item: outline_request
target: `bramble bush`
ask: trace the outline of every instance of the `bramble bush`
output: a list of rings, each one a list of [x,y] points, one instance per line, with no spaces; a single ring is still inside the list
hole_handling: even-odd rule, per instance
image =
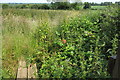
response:
[[[118,17],[119,19],[119,14],[118,8],[113,6],[114,7],[110,7],[103,11],[96,11],[92,12],[92,11],[82,16],[71,19],[72,20],[68,23],[66,23],[66,22],[59,27],[58,28],[53,35],[51,35],[47,26],[48,25],[43,25],[44,29],[40,28],[36,31],[35,35],[37,35],[36,41],[37,39],[38,41],[36,42],[40,43],[38,46],[38,50],[35,56],[39,56],[35,59],[40,61],[38,63],[39,69],[39,77],[42,78],[107,78],[111,76],[107,73],[107,62],[108,57],[115,54],[116,52],[119,34],[119,28],[118,24],[119,22]],[[54,37],[51,36],[55,35],[54,36]]]
[[[110,7],[106,10],[108,11],[99,12],[99,11],[94,12],[90,12],[87,14],[83,16],[81,16],[71,20],[70,23],[65,23],[59,27],[57,31],[55,32],[56,36],[49,45],[45,44],[49,47],[44,49],[48,50],[48,52],[44,53],[40,53],[45,56],[40,56],[44,59],[41,60],[41,64],[40,68],[39,75],[41,78],[92,78],[105,78],[110,77],[108,73],[107,72],[107,61],[108,57],[116,53],[118,38],[119,32],[116,30],[118,30],[118,26],[116,23],[120,22],[117,20],[119,16],[118,17],[118,13],[114,13],[118,10],[116,7]]]

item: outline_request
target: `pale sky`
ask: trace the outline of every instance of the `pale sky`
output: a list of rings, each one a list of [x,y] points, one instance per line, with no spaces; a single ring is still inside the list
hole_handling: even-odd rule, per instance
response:
[[[45,0],[0,0],[0,3],[47,3],[47,1]],[[105,2],[113,2],[113,3],[117,1],[120,1],[120,0],[82,0],[82,2],[94,2],[98,3]]]

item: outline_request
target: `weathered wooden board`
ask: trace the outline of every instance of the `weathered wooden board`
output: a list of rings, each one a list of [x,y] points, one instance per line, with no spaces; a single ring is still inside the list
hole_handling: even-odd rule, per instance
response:
[[[116,60],[116,56],[118,55],[113,56],[109,57],[108,66],[108,71],[111,76],[112,76],[113,71],[115,64]]]
[[[37,68],[36,64],[32,64],[28,66],[28,79],[31,78],[37,78]]]
[[[119,45],[117,53],[117,59],[116,57],[115,68],[114,66],[112,77],[115,78],[120,78],[120,42],[119,40]]]
[[[26,80],[31,79],[35,78],[33,79],[38,78],[37,72],[37,68],[36,64],[32,64],[27,67],[26,68],[26,63],[24,59],[23,59],[19,61],[19,63],[17,75],[17,80],[23,79],[21,80],[25,79],[24,80],[28,79]]]
[[[24,61],[19,61],[19,65],[17,75],[17,79],[22,78],[27,78],[27,71],[26,62]]]

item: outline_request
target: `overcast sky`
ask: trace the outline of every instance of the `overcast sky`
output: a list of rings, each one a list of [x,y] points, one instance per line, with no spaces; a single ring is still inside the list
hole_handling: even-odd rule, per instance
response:
[[[0,3],[47,3],[47,1],[45,0],[0,0]],[[120,0],[82,0],[82,2],[94,2],[98,3],[103,2],[113,2],[120,1]]]

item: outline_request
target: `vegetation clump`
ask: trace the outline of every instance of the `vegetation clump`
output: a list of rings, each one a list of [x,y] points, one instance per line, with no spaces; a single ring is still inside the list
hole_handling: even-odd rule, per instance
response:
[[[86,2],[85,1],[83,9],[90,9],[91,7],[90,3]]]
[[[2,13],[3,17],[3,26],[5,26],[3,29],[3,63],[4,69],[2,70],[3,74],[3,77],[7,77],[8,78],[12,77],[15,78],[15,73],[12,73],[11,69],[12,70],[16,71],[17,63],[18,59],[20,56],[24,56],[28,63],[37,63],[38,70],[38,74],[40,78],[110,78],[110,76],[107,70],[108,57],[115,54],[117,49],[120,32],[120,29],[118,24],[120,24],[119,17],[120,19],[120,9],[119,7],[115,5],[113,6],[109,6],[105,9],[101,10],[90,10],[88,9],[79,11],[55,10],[33,10],[36,8],[40,9],[38,8],[37,4],[36,6],[32,6],[32,11],[27,8],[31,5],[23,6],[22,4],[22,7],[26,7],[26,10],[16,9],[18,10],[12,9],[4,9]],[[14,66],[10,65],[9,64],[11,62],[15,62]],[[58,9],[62,9],[63,5],[61,4],[60,8]],[[8,60],[7,55],[11,55],[9,59]],[[8,61],[11,61],[7,64],[8,63],[4,63]],[[52,9],[49,5],[50,8],[45,8],[48,9]],[[46,7],[46,5],[45,5],[41,7]],[[64,7],[67,8],[69,7]]]
[[[55,34],[56,34],[56,38],[51,41],[49,45],[47,43],[46,45],[47,47],[43,49],[46,51],[47,51],[43,57],[41,61],[41,64],[39,72],[39,76],[43,78],[110,78],[110,76],[107,71],[107,63],[108,57],[115,54],[116,52],[117,47],[118,43],[118,38],[119,32],[117,32],[118,28],[118,26],[116,23],[120,22],[115,18],[119,17],[117,12],[115,15],[114,12],[118,11],[118,8],[113,9],[115,10],[110,10],[114,8],[112,7],[111,7],[107,9],[109,10],[103,12],[99,11],[95,12],[91,12],[85,15],[83,15],[74,19],[69,22],[71,23],[65,23],[62,25],[58,27],[58,29]],[[43,51],[42,53],[41,51],[41,49],[37,55],[43,55]],[[41,34],[40,32],[39,36]],[[47,42],[47,40],[44,41]],[[114,20],[113,18],[114,16]],[[114,28],[113,26],[114,24]]]

